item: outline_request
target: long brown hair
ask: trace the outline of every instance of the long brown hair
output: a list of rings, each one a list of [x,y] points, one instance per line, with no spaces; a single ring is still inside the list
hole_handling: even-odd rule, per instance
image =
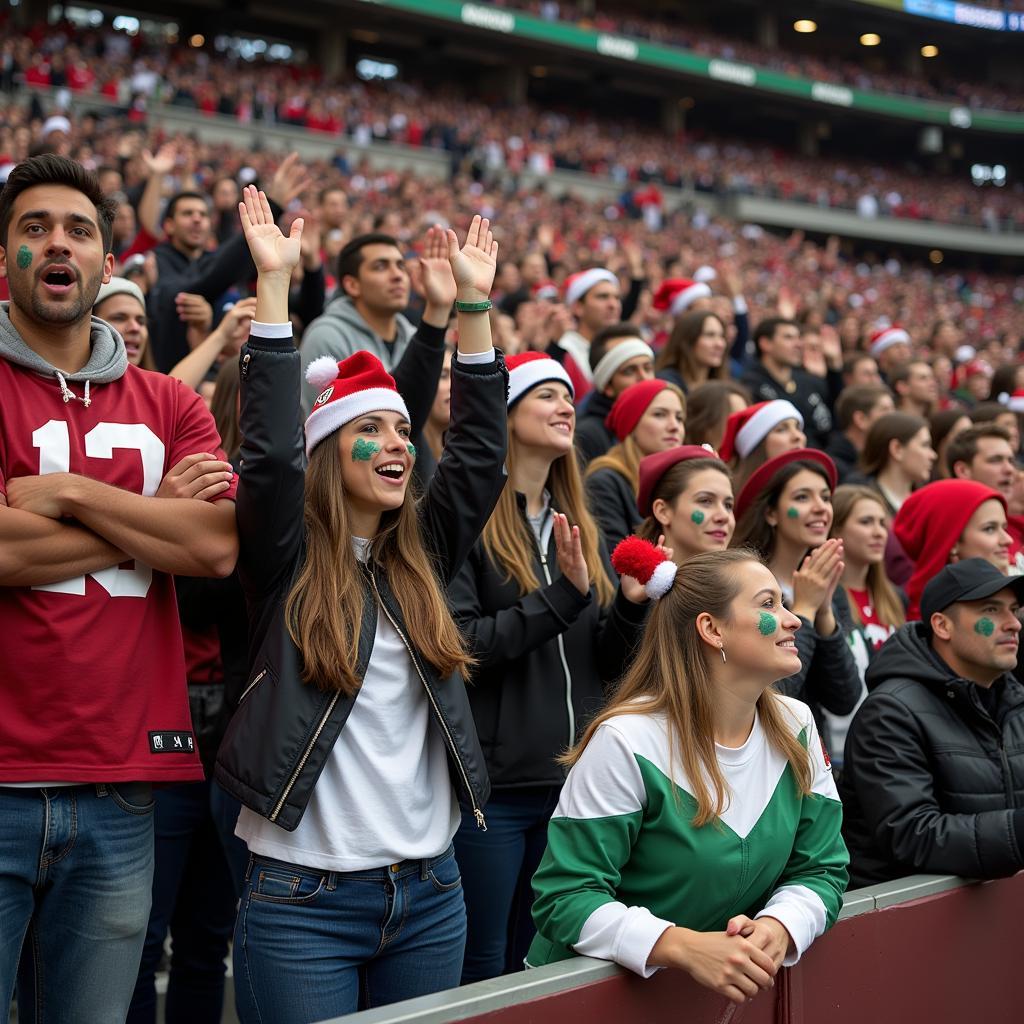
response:
[[[728,466],[718,458],[692,458],[674,464],[662,475],[652,490],[650,500],[652,505],[659,499],[672,506],[687,488],[692,477],[702,471],[712,469],[722,473],[731,485],[732,479]],[[656,543],[659,536],[665,533],[665,529],[652,512],[640,525],[635,532],[643,539]]]
[[[664,346],[658,354],[655,366],[656,370],[671,369],[677,371],[688,388],[704,382],[699,379],[700,367],[695,356],[695,346],[703,330],[706,319],[712,317],[719,321],[727,339],[727,326],[718,314],[705,310],[687,312],[678,317]],[[720,380],[728,377],[728,358],[727,353],[720,366],[708,369],[708,380]]]
[[[885,572],[884,561],[868,566],[866,584],[872,605],[883,623],[888,626],[899,627],[905,623],[905,614],[902,602]],[[857,485],[841,485],[832,494],[833,520],[830,536],[837,537],[858,503],[865,500],[875,503],[888,516],[885,502],[878,492],[868,487]],[[863,627],[857,602],[850,600],[849,605],[854,621]]]
[[[890,462],[890,444],[894,439],[905,446],[923,429],[928,429],[927,421],[918,416],[900,412],[893,412],[880,417],[869,429],[859,461],[859,469],[866,474],[876,477]]]
[[[608,605],[614,596],[614,587],[608,575],[600,552],[599,529],[589,509],[575,453],[571,451],[555,459],[550,466],[546,485],[551,497],[552,508],[567,516],[571,524],[578,525],[583,553],[590,571],[590,582],[595,587],[599,604]],[[533,566],[534,539],[519,509],[515,489],[506,485],[482,533],[483,546],[492,562],[506,571],[506,580],[515,580],[522,596],[539,588],[540,584]],[[509,477],[513,478],[519,443],[510,429],[506,465]]]
[[[747,406],[752,400],[749,391],[741,385],[731,380],[714,380],[701,385],[691,390],[688,395],[686,421],[686,439],[689,444],[710,444],[717,449],[721,444],[727,419],[731,411],[729,399],[732,394],[740,397]]]
[[[223,363],[218,372],[210,405],[210,411],[214,419],[221,441],[221,445],[229,461],[234,461],[238,455],[242,438],[239,426],[238,398],[239,394],[239,372],[237,360],[229,359]]]
[[[717,699],[708,660],[713,655],[699,635],[694,621],[702,612],[728,621],[731,605],[742,588],[742,565],[761,561],[747,549],[702,553],[688,560],[667,594],[652,605],[644,640],[611,702],[590,724],[578,744],[561,759],[569,767],[577,761],[600,725],[615,716],[626,714],[665,714],[669,725],[670,763],[681,762],[697,806],[692,824],[700,828],[722,814],[729,800],[728,786],[716,757],[713,710]],[[809,752],[785,720],[791,714],[777,693],[768,687],[757,700],[757,712],[769,743],[789,761],[799,791],[805,796],[811,792],[812,774]]]
[[[303,679],[324,689],[337,689],[350,696],[362,685],[355,672],[364,598],[364,575],[353,549],[337,438],[332,436],[314,447],[306,474],[304,513],[307,549],[306,558],[286,602],[285,613],[289,634],[303,655]],[[467,654],[424,545],[413,495],[407,494],[400,508],[383,513],[380,526],[370,545],[370,558],[381,568],[399,605],[411,643],[443,680],[456,672],[466,679],[474,660]]]

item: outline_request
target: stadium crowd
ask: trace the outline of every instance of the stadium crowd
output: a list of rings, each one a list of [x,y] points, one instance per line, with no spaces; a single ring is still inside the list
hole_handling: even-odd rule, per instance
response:
[[[253,123],[267,122],[293,125],[357,142],[388,141],[443,150],[482,180],[526,172],[542,175],[558,168],[613,178],[625,187],[653,186],[688,187],[707,192],[761,195],[824,207],[855,210],[863,217],[886,216],[978,225],[992,231],[1021,229],[1021,185],[980,188],[963,179],[919,171],[894,159],[890,166],[868,158],[805,157],[775,145],[703,131],[674,136],[655,127],[653,117],[601,117],[565,102],[551,110],[528,104],[509,105],[499,96],[471,95],[450,83],[441,88],[404,82],[325,82],[315,66],[232,59],[216,52],[116,32],[80,31],[57,25],[6,39],[0,49],[0,85],[48,86],[117,100],[134,120],[143,122],[149,104],[161,102]]]
[[[26,1020],[56,1004],[89,1021],[155,1021],[154,976],[171,933],[167,1020],[219,1021],[229,949],[242,1023],[315,1021],[582,954],[614,960],[641,975],[677,968],[737,1004],[758,995],[835,921],[846,889],[924,871],[993,879],[1024,869],[1024,690],[1017,681],[1024,540],[1022,281],[845,258],[837,239],[822,245],[682,210],[649,212],[633,191],[608,207],[495,185],[459,167],[449,182],[160,136],[130,122],[41,117],[14,103],[0,138],[7,164],[0,200],[0,266],[10,299],[0,307],[0,671],[0,1005],[15,993]]]

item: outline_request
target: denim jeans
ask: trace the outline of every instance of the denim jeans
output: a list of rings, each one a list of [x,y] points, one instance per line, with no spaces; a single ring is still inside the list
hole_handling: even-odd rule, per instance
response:
[[[53,788],[0,788],[0,1006],[5,1013],[17,979],[19,1024],[123,1024],[132,996],[150,908],[153,862],[153,801],[150,783],[116,783]]]
[[[463,879],[468,920],[467,944],[461,983],[467,984],[522,970],[523,962],[535,932],[531,914],[533,898],[531,881],[546,848],[548,822],[557,802],[561,787],[531,787],[519,790],[498,791],[491,796],[486,809],[488,828],[486,832],[477,829],[473,816],[464,812],[461,826],[455,838],[455,848]]]
[[[321,871],[258,856],[251,859],[233,942],[236,1006],[242,1024],[308,1024],[458,986],[462,964],[466,923],[460,876],[452,848],[431,860],[406,861],[383,868],[346,873]]]
[[[165,1013],[166,1024],[219,1024],[223,1008],[225,963],[236,915],[237,895],[210,804],[210,782],[192,782],[170,785],[156,791],[153,903],[128,1024],[155,1024],[157,1013],[155,974],[169,929],[172,937],[172,949]],[[245,849],[243,842],[232,836],[234,843]]]

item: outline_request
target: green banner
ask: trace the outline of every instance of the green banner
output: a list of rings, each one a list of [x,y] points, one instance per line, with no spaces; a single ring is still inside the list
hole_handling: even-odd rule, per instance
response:
[[[424,16],[461,23],[466,26],[568,48],[735,85],[846,108],[882,114],[922,123],[1003,133],[1024,133],[1024,114],[978,109],[848,87],[840,84],[803,79],[742,62],[697,55],[683,48],[671,47],[543,19],[511,9],[495,7],[485,3],[464,3],[459,0],[362,0],[375,6],[397,9]]]

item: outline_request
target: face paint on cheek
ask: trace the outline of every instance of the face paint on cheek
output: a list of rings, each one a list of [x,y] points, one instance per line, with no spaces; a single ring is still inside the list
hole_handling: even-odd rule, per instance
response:
[[[370,461],[375,455],[381,451],[380,445],[374,442],[365,441],[364,439],[358,438],[353,445],[351,455],[353,461]]]
[[[985,637],[991,637],[995,630],[995,625],[993,621],[985,616],[976,621],[974,628],[975,632]]]
[[[705,516],[703,512],[699,510],[694,510],[691,514],[691,520],[694,524],[699,525],[703,523]]]
[[[773,614],[765,612],[761,612],[759,616],[758,629],[760,634],[765,637],[773,635],[778,630],[778,621]]]
[[[799,511],[795,507],[791,507],[787,509],[787,517],[790,519],[797,519],[799,516]]]
[[[416,446],[411,443],[407,445],[407,450],[411,457],[415,459],[417,456],[417,451]]]
[[[20,269],[26,269],[31,265],[33,257],[31,251],[26,245],[22,245],[19,249],[17,255],[17,264]]]

